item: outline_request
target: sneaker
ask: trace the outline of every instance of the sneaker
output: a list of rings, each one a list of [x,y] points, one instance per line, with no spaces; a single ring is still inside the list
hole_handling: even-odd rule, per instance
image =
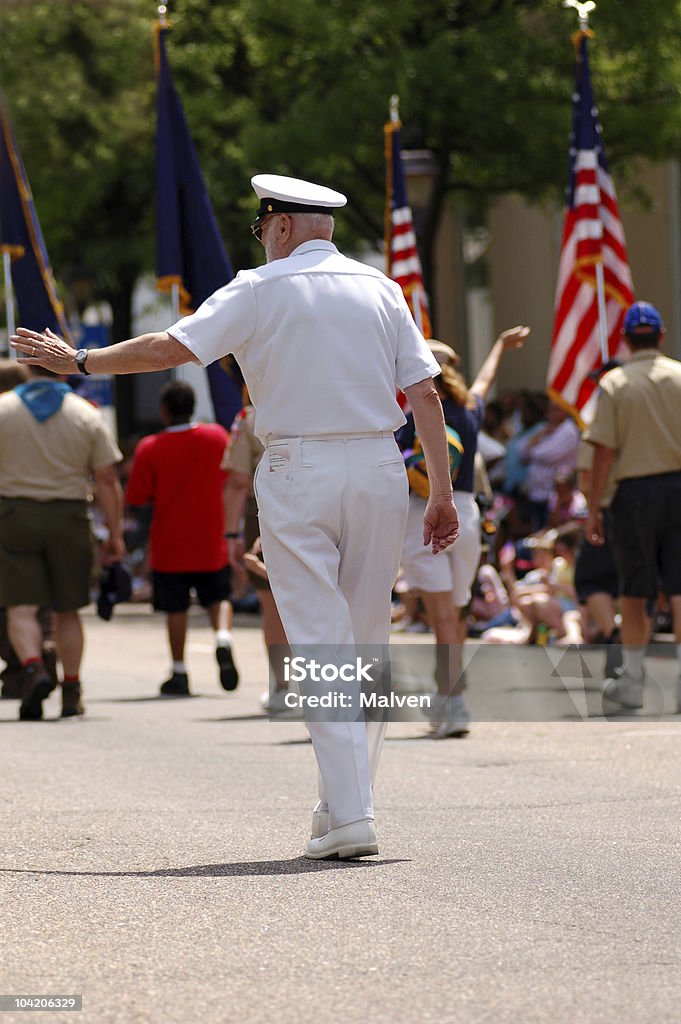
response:
[[[80,683],[62,683],[62,704],[61,717],[64,718],[80,716],[84,715],[85,711],[81,698],[81,687]]]
[[[261,705],[264,711],[271,716],[279,716],[295,712],[299,714],[299,709],[288,707],[286,703],[286,697],[289,691],[282,689],[274,689],[276,690],[264,692],[261,697]]]
[[[170,678],[161,685],[160,692],[162,696],[175,696],[179,697],[190,696],[188,677],[187,673],[178,672],[174,672]]]
[[[447,697],[437,695],[436,708],[433,712],[431,703],[431,722],[432,738],[438,739],[466,736],[470,730],[470,713],[466,707],[462,696],[458,695]]]
[[[616,676],[606,679],[602,688],[603,698],[614,703],[626,708],[639,709],[643,707],[643,691],[645,679],[645,675],[638,680],[622,669]]]
[[[461,693],[453,696],[440,694],[436,688],[430,695],[430,705],[421,709],[424,716],[431,720],[432,727],[434,727],[446,717],[449,709],[448,705],[450,701],[462,701],[462,693],[467,687],[465,673],[462,673],[460,681],[463,685],[459,687]]]
[[[431,728],[435,728],[437,724],[441,721],[444,716],[447,696],[442,695],[436,690],[430,696],[430,702],[428,706],[422,708],[422,712],[426,718],[431,719]]]
[[[237,688],[239,681],[239,676],[234,661],[231,646],[227,645],[221,645],[216,647],[216,658],[219,668],[220,683],[224,690],[228,691],[232,691]]]
[[[19,713],[19,721],[38,721],[43,719],[43,710],[42,703],[55,688],[55,684],[49,676],[42,662],[36,662],[23,669],[24,677],[24,683],[22,693],[22,700]]]

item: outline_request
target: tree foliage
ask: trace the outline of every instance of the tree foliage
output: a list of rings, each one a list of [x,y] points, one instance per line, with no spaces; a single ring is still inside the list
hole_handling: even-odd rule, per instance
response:
[[[381,238],[384,196],[383,128],[390,94],[400,94],[404,145],[432,150],[436,171],[425,236],[426,266],[443,201],[453,192],[481,201],[493,193],[515,190],[532,199],[563,193],[575,58],[569,37],[576,28],[576,16],[553,0],[318,0],[231,0],[171,0],[168,53],[230,256],[237,268],[261,258],[246,228],[255,207],[248,179],[259,169],[324,180],[349,195],[350,204],[337,225],[341,245]],[[17,0],[0,4],[0,81],[9,105],[55,269],[69,281],[86,271],[102,294],[123,296],[138,273],[153,266],[154,84],[150,0],[72,0],[68,3]],[[590,50],[594,89],[600,105],[607,152],[615,174],[624,174],[633,156],[677,157],[681,150],[680,0],[611,0],[601,3],[592,20],[597,33]]]
[[[138,0],[118,0],[116,5],[86,0],[71,0],[67,5],[40,1],[5,4],[0,11],[0,78],[32,188],[52,262],[60,278],[75,288],[92,278],[99,293],[115,300],[153,259],[151,202],[153,195],[153,81],[152,42],[149,20]]]

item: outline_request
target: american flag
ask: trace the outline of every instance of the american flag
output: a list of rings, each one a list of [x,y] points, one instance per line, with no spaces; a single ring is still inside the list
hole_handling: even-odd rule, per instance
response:
[[[386,186],[385,235],[386,274],[401,286],[407,302],[417,325],[426,338],[433,337],[420,260],[417,248],[412,215],[407,196],[400,144],[400,122],[396,118],[385,125]]]
[[[575,92],[569,154],[569,182],[554,311],[554,324],[548,374],[548,390],[551,397],[573,414],[583,424],[593,417],[597,384],[588,376],[605,362],[602,351],[597,280],[601,266],[603,283],[602,296],[608,359],[615,357],[621,344],[620,330],[625,311],[634,301],[632,282],[615,190],[604,153],[602,133],[590,83],[586,31],[578,34]]]

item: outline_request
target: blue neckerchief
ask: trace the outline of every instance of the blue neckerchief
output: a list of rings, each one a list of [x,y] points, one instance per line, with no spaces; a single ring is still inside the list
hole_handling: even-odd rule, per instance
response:
[[[54,380],[34,380],[15,387],[15,392],[39,423],[43,423],[60,409],[65,396],[73,391],[67,384]]]

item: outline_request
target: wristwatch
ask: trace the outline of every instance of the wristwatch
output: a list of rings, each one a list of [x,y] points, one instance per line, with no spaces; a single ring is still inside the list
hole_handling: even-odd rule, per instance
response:
[[[75,355],[75,361],[79,372],[85,375],[90,375],[89,371],[84,367],[89,354],[89,349],[82,348],[77,351]]]

